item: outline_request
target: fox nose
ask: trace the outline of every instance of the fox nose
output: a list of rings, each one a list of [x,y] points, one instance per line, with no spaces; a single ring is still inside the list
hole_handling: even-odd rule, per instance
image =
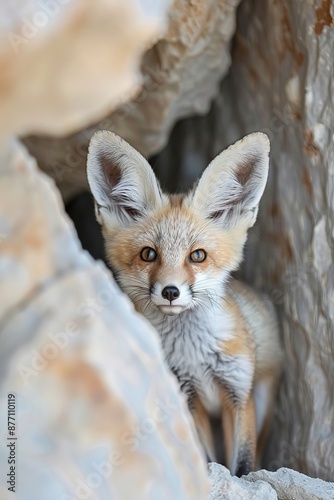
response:
[[[180,292],[178,288],[174,286],[166,286],[162,291],[162,297],[170,301],[171,302],[176,299],[180,296]]]

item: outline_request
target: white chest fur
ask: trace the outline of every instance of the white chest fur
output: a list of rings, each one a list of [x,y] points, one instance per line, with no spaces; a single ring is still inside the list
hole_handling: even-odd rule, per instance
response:
[[[216,414],[220,408],[219,388],[223,386],[231,395],[239,400],[244,400],[248,395],[252,385],[254,369],[253,363],[246,355],[242,354],[232,356],[223,351],[224,342],[235,338],[233,318],[222,310],[217,308],[205,312],[195,308],[175,316],[167,316],[162,314],[157,310],[148,311],[146,316],[159,332],[165,356],[169,366],[178,379],[182,390],[190,400],[194,391],[199,395],[204,405],[211,414]]]

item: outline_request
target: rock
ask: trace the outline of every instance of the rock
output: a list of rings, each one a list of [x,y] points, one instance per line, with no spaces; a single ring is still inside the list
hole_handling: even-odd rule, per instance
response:
[[[229,470],[227,468],[216,463],[209,463],[209,474],[211,486],[210,496],[210,500],[232,500],[236,499],[251,500],[257,499],[262,500],[334,500],[334,484],[317,479],[311,478],[291,469],[281,468],[276,472],[271,472],[264,470],[260,470],[239,478],[235,476],[231,477]]]
[[[168,0],[158,0],[142,7],[135,0],[123,1],[97,0],[93,3],[88,0],[71,0],[27,1],[16,0],[1,2],[0,9],[1,26],[0,61],[1,68],[0,81],[0,106],[2,110],[0,120],[0,135],[37,133],[61,135],[72,133],[89,122],[96,121],[126,100],[139,80],[138,76],[138,61],[144,50],[151,46],[162,31]]]
[[[147,156],[154,154],[162,150],[167,143],[172,126],[181,118],[201,114],[205,114],[209,111],[213,98],[218,95],[220,79],[226,75],[231,63],[230,50],[230,43],[235,30],[236,9],[241,0],[194,0],[190,3],[186,0],[175,0],[170,12],[167,30],[163,38],[145,54],[142,64],[144,86],[138,98],[126,104],[109,118],[111,128]]]
[[[254,483],[247,482],[246,478],[239,478],[235,476],[231,476],[229,471],[227,468],[216,463],[209,463],[209,474],[211,487],[209,500],[237,500],[241,499],[246,500],[252,500],[256,499],[267,500],[277,500],[277,495],[274,489],[267,483],[261,480],[255,480]]]
[[[136,314],[128,298],[122,294],[109,271],[83,252],[72,225],[65,215],[61,197],[52,180],[39,170],[35,161],[12,135],[31,132],[68,133],[105,113],[133,87],[136,65],[145,45],[159,34],[165,2],[144,2],[149,11],[138,11],[138,2],[113,0],[52,1],[17,1],[1,3],[0,82],[0,275],[0,330],[1,340],[0,363],[0,417],[1,439],[11,444],[15,437],[8,434],[8,401],[15,402],[15,429],[16,445],[14,495],[23,500],[67,500],[77,498],[109,500],[117,498],[155,499],[190,498],[201,500],[207,496],[209,489],[206,466],[186,403],[163,359],[157,334],[147,322]],[[0,469],[4,474],[0,487],[0,498],[6,500],[14,497],[5,479],[9,473],[9,447],[0,445]],[[44,8],[58,10],[48,17]],[[12,32],[17,38],[7,39]]]
[[[85,171],[87,146],[92,133],[98,129],[108,129],[116,132],[146,156],[159,152],[166,144],[172,127],[181,117],[207,113],[213,98],[218,94],[220,80],[228,71],[230,64],[230,42],[235,30],[236,9],[240,0],[195,0],[191,2],[184,0],[175,0],[170,12],[168,25],[165,35],[144,56],[141,69],[143,84],[139,93],[114,113],[107,115],[93,126],[69,137],[62,139],[39,137],[31,137],[25,141],[31,153],[36,157],[41,168],[50,174],[56,181],[65,199],[69,198],[79,191],[87,188]],[[105,82],[109,85],[110,79],[105,78]]]
[[[296,471],[285,468],[281,468],[276,472],[270,472],[263,470],[251,473],[244,477],[245,480],[255,484],[261,481],[268,483],[276,491],[278,500],[334,500],[334,484],[317,479],[308,477]]]
[[[203,500],[209,492],[206,466],[186,403],[164,361],[157,334],[149,324],[135,312],[129,300],[120,290],[107,269],[82,251],[71,224],[64,214],[61,200],[52,181],[38,170],[35,162],[21,146],[15,144],[7,151],[5,168],[1,162],[0,205],[0,231],[2,235],[0,258],[0,324],[1,340],[0,363],[0,425],[2,436],[6,440],[8,394],[14,394],[16,403],[16,493],[22,500],[67,500],[75,498],[98,498],[102,500],[121,498],[152,499],[190,498]],[[7,446],[0,446],[0,471],[9,472]],[[14,497],[4,481],[0,483],[0,497],[5,500]]]

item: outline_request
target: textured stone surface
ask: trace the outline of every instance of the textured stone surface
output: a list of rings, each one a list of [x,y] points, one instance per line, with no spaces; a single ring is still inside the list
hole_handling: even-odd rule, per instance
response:
[[[304,475],[293,470],[285,468],[281,468],[276,472],[270,472],[263,470],[248,474],[248,475],[245,479],[256,484],[260,481],[268,483],[276,491],[278,500],[334,500],[334,483],[326,482],[319,479],[311,478]]]
[[[146,156],[156,153],[164,147],[168,139],[171,128],[179,118],[197,114],[207,113],[213,98],[217,95],[219,79],[226,74],[230,64],[230,41],[235,29],[235,20],[236,10],[239,0],[197,0],[190,2],[186,0],[175,0],[171,8],[167,30],[163,38],[145,54],[142,64],[143,85],[139,94],[110,116],[98,122],[95,126],[62,140],[49,138],[29,138],[26,142],[32,154],[38,159],[39,165],[55,179],[63,195],[67,199],[79,190],[87,187],[85,171],[87,145],[92,134],[96,129],[107,129],[115,131]]]
[[[276,472],[269,472],[265,470],[261,470],[249,474],[240,478],[232,477],[227,468],[213,462],[209,466],[210,484],[211,482],[210,500],[237,500],[241,499],[258,500],[334,500],[334,484],[317,479],[311,478],[293,470],[285,468],[281,468]]]
[[[140,3],[133,0],[120,1],[104,0],[39,0],[5,0],[0,5],[0,30],[1,34],[0,49],[0,105],[1,109],[0,135],[36,133],[68,134],[101,117],[125,100],[133,90],[134,84],[139,82],[138,66],[139,58],[146,48],[150,47],[162,30],[164,14],[169,2],[162,0]]]
[[[227,468],[216,463],[211,463],[209,466],[209,474],[211,487],[209,500],[259,500],[277,500],[277,495],[274,489],[270,485],[263,481],[259,480],[251,483],[242,478],[232,476]]]
[[[0,228],[2,236],[0,258],[1,310],[0,323],[1,341],[0,364],[0,498],[5,499],[14,497],[7,489],[5,475],[8,471],[6,442],[7,434],[7,393],[16,394],[17,458],[16,466],[18,499],[26,500],[52,500],[80,498],[105,499],[122,498],[151,499],[190,498],[202,500],[209,493],[206,467],[185,402],[163,360],[157,335],[149,324],[136,314],[128,298],[122,294],[107,270],[82,251],[69,221],[64,217],[61,199],[51,180],[39,172],[34,161],[21,148],[15,147],[1,161],[6,160],[6,168],[1,168],[0,197]]]

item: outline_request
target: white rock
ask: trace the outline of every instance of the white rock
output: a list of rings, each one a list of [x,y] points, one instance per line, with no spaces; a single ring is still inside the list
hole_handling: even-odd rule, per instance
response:
[[[166,9],[169,5],[169,0],[157,0],[155,8],[151,10],[147,2],[142,3],[135,0],[70,0],[37,1],[5,0],[0,3],[1,32],[0,51],[0,109],[0,135],[36,133],[64,135],[95,121],[126,100],[133,88],[134,84],[139,82],[139,59],[145,49],[149,48],[163,30]]]
[[[334,500],[334,483],[325,482],[319,479],[311,478],[291,469],[282,468],[275,472],[271,472],[264,470],[260,470],[241,477],[231,477],[229,470],[227,468],[213,462],[209,466],[211,489],[209,500],[214,500],[275,500]]]
[[[211,488],[209,500],[277,500],[277,495],[273,488],[266,482],[259,480],[252,483],[248,482],[244,478],[232,477],[228,469],[227,468],[216,463],[209,463],[209,469]]]
[[[162,30],[162,15],[168,2],[157,1],[152,12],[145,12],[150,2],[143,2],[141,11],[136,0],[80,0],[47,2],[59,8],[56,14],[43,28],[40,0],[2,2],[0,8],[1,41],[0,46],[0,221],[0,426],[1,432],[0,469],[4,474],[0,486],[0,499],[9,500],[15,496],[23,500],[66,500],[77,498],[108,500],[123,498],[151,499],[192,498],[201,500],[207,496],[209,489],[206,466],[186,404],[163,359],[157,335],[150,325],[136,314],[128,298],[121,293],[108,270],[82,250],[53,181],[38,169],[36,162],[18,142],[8,138],[15,134],[33,132],[66,133],[97,118],[115,105],[133,86],[140,54]],[[15,433],[17,441],[15,493],[9,492],[5,477],[9,473],[8,448],[2,442],[7,439],[8,393],[16,397]],[[6,37],[8,30],[20,37],[21,44],[15,48]]]
[[[165,364],[157,334],[147,322],[136,314],[128,298],[122,294],[108,270],[100,263],[95,262],[81,249],[72,225],[64,214],[62,202],[52,182],[39,170],[23,148],[13,152],[12,162],[3,169],[0,185],[0,220],[7,221],[10,232],[1,243],[0,260],[0,327],[1,339],[0,362],[0,417],[1,439],[7,439],[7,399],[9,392],[16,395],[16,495],[23,500],[63,500],[86,498],[103,500],[122,499],[163,500],[188,498],[202,500],[207,496],[209,489],[206,466],[189,413],[176,381]],[[8,474],[8,448],[0,444],[0,471]],[[0,498],[11,500],[13,495],[4,480],[0,485]]]
[[[271,472],[264,470],[251,473],[245,476],[245,480],[256,483],[259,481],[263,481],[270,484],[272,488],[276,491],[278,500],[334,500],[334,483],[325,482],[319,479],[309,477],[296,471],[286,468],[282,468],[275,472]]]

